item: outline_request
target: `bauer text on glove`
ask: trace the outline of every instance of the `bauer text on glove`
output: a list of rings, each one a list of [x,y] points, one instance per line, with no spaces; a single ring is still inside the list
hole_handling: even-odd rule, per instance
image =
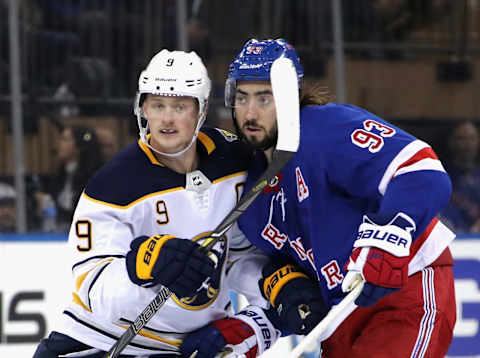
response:
[[[398,213],[392,220],[385,225],[379,225],[366,215],[359,228],[358,235],[351,255],[344,268],[347,272],[342,284],[342,289],[345,293],[350,290],[353,281],[357,274],[361,274],[366,283],[362,292],[355,302],[360,306],[370,306],[374,304],[381,298],[402,288],[408,280],[408,266],[413,233],[415,229],[415,223],[409,216],[403,213]]]

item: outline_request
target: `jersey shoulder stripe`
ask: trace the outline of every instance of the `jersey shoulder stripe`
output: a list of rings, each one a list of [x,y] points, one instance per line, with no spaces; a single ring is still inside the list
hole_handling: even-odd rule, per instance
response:
[[[378,187],[378,190],[380,194],[384,195],[387,187],[391,180],[396,176],[411,172],[423,170],[433,170],[445,173],[443,166],[435,153],[427,143],[417,139],[407,145],[392,159],[384,173]]]

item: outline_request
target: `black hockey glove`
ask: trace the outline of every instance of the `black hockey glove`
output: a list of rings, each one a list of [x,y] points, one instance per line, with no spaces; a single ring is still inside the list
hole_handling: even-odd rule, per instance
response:
[[[158,235],[150,237],[144,236],[136,238],[130,245],[131,251],[128,252],[126,258],[126,264],[129,277],[132,282],[143,287],[151,287],[160,284],[167,287],[179,298],[193,296],[207,278],[213,275],[215,271],[214,263],[207,255],[199,250],[200,245],[190,240],[177,238],[171,235]]]
[[[328,311],[322,297],[318,282],[311,279],[296,266],[289,264],[269,262],[263,269],[262,274],[263,278],[259,282],[260,289],[265,298],[270,301],[271,305],[275,308],[280,320],[280,324],[282,328],[282,333],[292,333],[300,335],[306,335],[324,318]]]

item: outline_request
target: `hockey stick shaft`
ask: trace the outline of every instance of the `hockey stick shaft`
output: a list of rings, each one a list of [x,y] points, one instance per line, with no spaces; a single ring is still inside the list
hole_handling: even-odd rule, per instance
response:
[[[351,309],[352,305],[363,289],[365,281],[359,274],[352,286],[353,287],[349,293],[336,305],[328,313],[306,337],[292,350],[291,357],[294,358],[298,357],[310,347],[317,342],[320,337],[325,333],[332,323],[338,320],[343,315],[347,309]]]
[[[205,246],[200,249],[206,253],[215,245],[232,226],[238,218],[250,205],[276,175],[288,162],[295,154],[299,145],[300,128],[299,121],[299,95],[296,71],[292,61],[286,58],[279,58],[272,64],[271,77],[272,89],[276,106],[278,132],[279,134],[275,151],[267,169],[248,192],[244,194],[236,205],[210,235],[213,239]],[[164,286],[153,299],[104,356],[104,358],[111,358],[118,357],[123,350],[146,324],[160,309],[170,297],[172,292]]]

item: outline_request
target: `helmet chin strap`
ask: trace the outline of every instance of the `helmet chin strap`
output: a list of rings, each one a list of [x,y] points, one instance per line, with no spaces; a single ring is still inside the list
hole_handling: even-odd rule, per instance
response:
[[[174,153],[168,153],[162,152],[154,148],[149,143],[146,136],[148,127],[148,123],[147,121],[147,126],[144,131],[140,133],[140,136],[143,143],[153,151],[158,154],[171,158],[175,158],[180,156],[189,150],[195,141],[197,140],[199,131],[204,121],[206,115],[205,111],[199,118],[195,131],[195,132],[190,143],[183,149],[178,152]],[[140,117],[140,114],[136,115]]]

